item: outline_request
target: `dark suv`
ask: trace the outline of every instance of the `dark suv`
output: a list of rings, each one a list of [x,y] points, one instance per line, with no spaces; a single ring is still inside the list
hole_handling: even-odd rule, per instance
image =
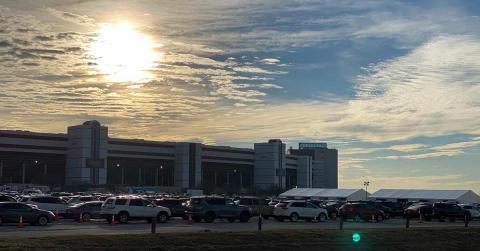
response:
[[[32,206],[17,202],[0,202],[0,225],[4,223],[18,223],[21,216],[22,218],[22,222],[26,223],[30,223],[33,225],[38,225],[42,226],[46,225],[54,220],[54,215],[52,212],[35,208],[32,207]]]
[[[404,208],[402,204],[398,202],[386,201],[378,201],[374,203],[382,206],[387,207],[391,210],[389,211],[390,217],[400,217],[404,216]],[[385,213],[387,213],[386,211]]]
[[[438,219],[440,221],[445,221],[445,219],[449,219],[449,221],[453,222],[457,219],[465,219],[465,216],[466,217],[470,218],[470,214],[469,211],[464,209],[460,206],[456,204],[450,203],[438,202],[433,204],[433,211],[432,218]]]
[[[345,219],[352,219],[355,221],[365,220],[365,221],[373,219],[379,222],[385,220],[385,213],[372,203],[347,203],[339,208],[339,215]]]
[[[192,216],[192,218],[195,222],[199,222],[203,219],[208,223],[212,222],[217,218],[222,218],[226,219],[230,222],[234,222],[237,218],[242,222],[248,222],[252,214],[251,209],[245,206],[241,206],[234,203],[231,199],[222,197],[212,196],[194,196],[196,197],[191,197],[187,204],[186,214]]]
[[[271,216],[273,216],[273,208],[268,205],[269,200],[268,202],[266,199],[257,197],[250,196],[246,196],[244,197],[240,197],[235,200],[235,202],[239,205],[249,207],[252,211],[252,215],[257,216],[261,215],[264,219],[268,219]]]
[[[186,207],[186,199],[168,198],[161,198],[163,199],[159,199],[152,201],[158,206],[162,206],[170,209],[173,218],[174,217],[181,217],[185,219],[187,218],[185,212],[187,208]]]

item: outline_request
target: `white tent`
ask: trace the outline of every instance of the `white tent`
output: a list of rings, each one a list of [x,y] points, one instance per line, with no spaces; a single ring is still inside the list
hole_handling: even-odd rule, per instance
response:
[[[365,200],[366,194],[365,190],[361,189],[333,189],[311,188],[293,188],[279,195],[280,198],[301,199],[307,199],[340,200]]]
[[[470,190],[434,190],[412,189],[381,189],[371,195],[370,197],[375,199],[382,200],[397,201],[395,200],[420,201],[455,201],[459,203],[480,203],[480,196],[474,192]]]

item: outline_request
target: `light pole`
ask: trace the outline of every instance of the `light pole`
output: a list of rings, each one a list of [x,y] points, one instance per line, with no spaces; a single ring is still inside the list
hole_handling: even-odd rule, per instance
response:
[[[43,183],[46,184],[47,176],[47,164],[48,163],[44,162],[43,169]],[[40,161],[38,160],[34,160],[34,167],[35,169],[39,167]]]
[[[121,172],[121,185],[124,185],[124,168],[122,165]],[[121,166],[118,162],[115,166],[117,167],[117,169]]]
[[[366,196],[365,198],[367,201],[368,197],[368,186],[370,185],[370,181],[366,180],[368,181],[364,181],[365,191],[366,192],[365,194]]]
[[[165,177],[163,170],[163,165],[160,165],[160,168],[161,172],[160,170],[161,174],[161,186],[165,186],[164,183],[164,175]]]

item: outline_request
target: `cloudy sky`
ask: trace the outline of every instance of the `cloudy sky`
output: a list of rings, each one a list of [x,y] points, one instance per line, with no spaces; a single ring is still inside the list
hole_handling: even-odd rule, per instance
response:
[[[372,1],[308,0],[286,1],[273,0],[253,1],[174,1],[0,0],[0,129],[18,129],[46,132],[65,132],[67,126],[95,119],[109,126],[110,136],[177,141],[181,140],[244,147],[272,138],[281,138],[291,147],[301,141],[326,142],[339,149],[340,187],[361,187],[365,178],[371,180],[371,188],[465,188],[480,191],[480,43],[480,4],[475,1]]]

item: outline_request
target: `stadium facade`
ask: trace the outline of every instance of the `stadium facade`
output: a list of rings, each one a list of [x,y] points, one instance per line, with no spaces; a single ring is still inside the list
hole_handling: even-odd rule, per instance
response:
[[[187,142],[166,142],[132,139],[112,138],[108,137],[108,128],[97,121],[88,121],[80,125],[68,127],[67,134],[39,133],[24,131],[0,131],[0,184],[33,184],[65,187],[83,185],[94,186],[136,186],[173,187],[181,189],[200,189],[207,193],[227,187],[243,189],[277,187],[288,189],[295,187],[322,188],[338,188],[338,154],[336,149],[328,149],[326,144],[300,144],[299,149],[290,149],[288,154],[285,145],[281,140],[276,139],[263,143],[255,143],[253,149],[209,145]]]

